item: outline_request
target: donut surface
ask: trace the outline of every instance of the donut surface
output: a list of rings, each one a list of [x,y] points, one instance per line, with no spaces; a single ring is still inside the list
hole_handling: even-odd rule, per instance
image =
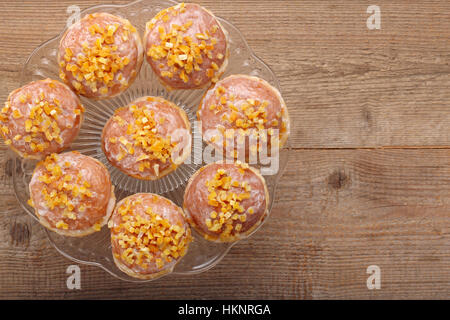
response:
[[[245,164],[238,163],[230,164],[214,163],[204,166],[191,177],[185,191],[183,206],[189,223],[207,240],[221,242],[232,242],[246,237],[260,224],[267,214],[269,201],[269,194],[263,177],[254,169]]]
[[[162,10],[146,25],[146,32],[144,38],[145,50],[148,62],[156,74],[168,89],[193,89],[202,87],[216,81],[224,71],[227,65],[229,48],[227,33],[212,13],[199,5],[191,3],[181,4]]]
[[[213,145],[215,149],[231,158],[238,158],[239,154],[245,152],[246,157],[255,156],[264,146],[269,152],[272,145],[278,150],[287,140],[290,128],[287,108],[278,90],[262,79],[245,75],[232,75],[217,82],[204,96],[200,104],[197,114],[198,118],[201,123],[202,136],[206,143]]]
[[[190,124],[184,110],[161,97],[141,97],[128,105],[128,106],[116,109],[115,114],[107,121],[102,134],[102,148],[108,160],[115,166],[128,175],[139,179],[150,180],[155,180],[176,169],[178,165],[185,161],[191,152],[191,137]]]
[[[60,77],[79,94],[94,99],[104,99],[118,95],[130,86],[140,70],[143,60],[143,47],[141,39],[137,31],[128,20],[108,13],[94,13],[85,16],[79,21],[70,26],[61,39],[58,52],[58,61],[60,69]]]
[[[53,231],[66,236],[84,236],[100,230],[102,226],[106,224],[114,208],[115,202],[114,192],[107,169],[98,161],[91,157],[73,151],[60,154],[51,154],[44,160],[38,163],[34,171],[29,185],[29,189],[31,198],[29,204],[33,206],[36,214],[42,225]]]
[[[176,263],[186,254],[189,244],[192,240],[190,228],[186,222],[182,209],[169,200],[156,194],[144,193],[138,193],[122,199],[117,205],[110,222],[112,251],[114,260],[118,268],[130,276],[143,279],[152,279],[172,271]]]
[[[59,152],[68,147],[78,135],[82,120],[83,108],[78,97],[64,84],[56,80],[46,79],[29,83],[10,93],[6,102],[0,113],[0,122],[2,135],[7,145],[21,156],[26,158],[41,159],[49,154]]]

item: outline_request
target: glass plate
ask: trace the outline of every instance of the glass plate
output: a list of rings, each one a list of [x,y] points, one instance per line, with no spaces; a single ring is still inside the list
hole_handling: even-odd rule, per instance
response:
[[[96,101],[81,97],[82,102],[86,108],[85,117],[80,133],[76,141],[72,144],[71,149],[96,158],[106,165],[110,172],[112,181],[115,186],[117,201],[129,195],[139,192],[151,192],[163,195],[182,207],[184,188],[190,176],[205,163],[191,156],[191,164],[183,164],[172,173],[156,181],[145,181],[132,178],[110,165],[101,149],[100,137],[103,126],[116,109],[142,96],[161,96],[175,103],[184,109],[188,115],[195,135],[200,134],[194,123],[197,108],[206,89],[165,91],[148,64],[145,60],[139,74],[130,88],[116,98],[100,101]],[[64,237],[46,229],[49,240],[62,255],[80,264],[94,265],[102,268],[114,276],[124,280],[137,282],[152,281],[132,278],[119,270],[112,259],[109,229],[105,226],[102,230],[84,238]],[[230,46],[229,64],[223,77],[233,74],[246,74],[261,77],[279,89],[278,80],[268,66],[255,56],[238,29],[224,19],[217,18],[229,34]],[[173,274],[191,274],[205,271],[217,264],[234,244],[220,244],[206,241],[193,230],[194,240],[189,249],[187,255],[174,267]],[[44,43],[35,49],[26,62],[21,74],[21,86],[31,81],[47,78],[59,79],[59,75],[56,55],[59,42],[65,30],[60,35]],[[139,0],[126,5],[100,5],[89,8],[81,12],[81,16],[90,13],[103,11],[127,18],[139,31],[142,36],[146,23],[162,9],[177,4],[172,1],[150,0]],[[33,210],[27,203],[29,196],[28,186],[36,161],[22,159],[9,151],[13,166],[13,185],[16,196],[24,210],[37,220]],[[275,188],[288,160],[289,147],[286,145],[279,153],[279,169],[276,175],[265,176],[270,196],[269,213],[272,207]],[[205,144],[194,145],[193,156],[204,149]],[[195,152],[195,148],[202,148]]]

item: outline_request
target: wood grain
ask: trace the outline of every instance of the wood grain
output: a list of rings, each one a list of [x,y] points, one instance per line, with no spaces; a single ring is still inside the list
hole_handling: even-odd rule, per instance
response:
[[[0,217],[0,298],[130,298],[141,299],[156,298],[327,299],[340,298],[407,299],[418,298],[449,299],[450,293],[450,3],[446,1],[378,1],[382,15],[381,31],[366,29],[367,1],[239,1],[198,1],[238,27],[258,56],[268,63],[279,79],[292,119],[291,153],[289,165],[279,186],[272,215],[262,229],[249,239],[237,244],[220,264],[208,272],[193,276],[170,276],[145,285],[121,282],[97,267],[82,266],[82,289],[71,291],[66,288],[66,267],[73,263],[59,255],[48,242],[43,229],[17,207],[10,183],[3,145],[0,151],[2,213]],[[28,56],[37,45],[59,33],[65,24],[67,5],[76,4],[83,9],[102,1],[12,1],[0,3],[0,99],[4,100],[10,91],[18,86],[18,72]],[[373,264],[380,266],[382,274],[382,289],[370,291],[366,286],[366,268]],[[108,1],[108,3],[124,3],[128,1]]]

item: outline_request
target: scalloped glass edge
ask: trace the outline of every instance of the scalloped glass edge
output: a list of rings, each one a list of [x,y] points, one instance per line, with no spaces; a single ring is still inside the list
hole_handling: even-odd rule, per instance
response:
[[[125,281],[136,282],[148,282],[159,278],[144,280],[130,277],[120,271],[109,268],[102,263],[95,261],[84,260],[73,256],[68,253],[56,243],[55,237],[63,237],[45,228],[49,241],[56,250],[65,257],[77,263],[87,265],[96,266],[101,268],[113,276]],[[270,199],[268,213],[262,222],[247,238],[259,230],[269,217],[272,209],[277,185],[286,167],[288,161],[290,148],[288,139],[284,147],[280,150],[279,167],[277,174],[270,176],[265,176],[270,195]],[[235,242],[217,245],[218,244],[209,243],[213,246],[219,247],[221,251],[211,259],[204,263],[197,266],[190,270],[176,270],[181,263],[189,254],[190,250],[180,261],[171,272],[160,276],[160,277],[176,274],[182,275],[193,274],[204,272],[212,268],[220,262],[233,246],[237,244],[240,240]],[[231,35],[236,34],[248,54],[247,61],[253,59],[253,63],[264,69],[272,77],[270,79],[265,78],[280,91],[279,82],[272,70],[259,58],[254,53],[239,30],[233,25],[224,19],[217,17],[221,24]],[[116,10],[132,10],[134,6],[144,5],[151,3],[155,6],[155,12],[178,3],[170,0],[163,1],[155,0],[138,0],[128,4],[122,5],[113,5],[103,4],[90,7],[81,11],[81,16],[91,12],[103,10],[107,11]],[[21,207],[35,220],[39,222],[33,211],[26,203],[21,195],[21,190],[18,190],[18,177],[17,175],[19,168],[24,172],[23,168],[24,162],[29,161],[19,158],[13,151],[8,151],[7,157],[13,161],[13,186],[16,197]],[[36,48],[35,48],[26,61],[20,75],[20,84],[23,85],[31,81],[27,76],[29,65],[33,58],[42,50],[56,42],[58,43],[67,28],[64,28],[60,34],[46,41]],[[228,75],[233,61],[233,54],[230,49],[229,65],[222,78]],[[193,228],[193,234],[196,241],[203,239]],[[200,90],[204,92],[209,88],[204,88]],[[179,187],[170,192],[176,192]],[[147,65],[145,61],[142,68]],[[133,23],[132,19],[126,16]],[[106,232],[104,230],[97,233]],[[128,91],[122,93],[119,97]],[[94,100],[90,103],[96,103]],[[167,196],[164,192],[163,196]]]

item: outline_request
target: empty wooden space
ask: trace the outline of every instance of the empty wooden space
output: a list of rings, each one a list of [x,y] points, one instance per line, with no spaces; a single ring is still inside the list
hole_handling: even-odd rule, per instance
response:
[[[207,272],[193,276],[171,276],[146,284],[134,284],[117,280],[97,267],[81,266],[82,290],[68,290],[66,268],[73,262],[63,257],[50,245],[42,228],[18,208],[12,191],[4,144],[0,148],[0,201],[4,213],[0,214],[0,298],[239,298],[243,299],[384,298],[450,298],[450,3],[446,1],[380,1],[373,3],[381,7],[381,30],[367,30],[367,1],[208,1],[199,2],[238,27],[256,54],[271,67],[279,79],[282,91],[290,112],[293,130],[290,139],[291,152],[288,166],[280,183],[270,219],[254,236],[236,245],[219,265]],[[59,33],[66,23],[68,6],[74,4],[83,8],[102,3],[127,3],[127,1],[29,1],[0,2],[0,73],[2,80],[0,99],[5,100],[9,92],[19,86],[18,74],[28,56],[36,46]],[[366,268],[375,264],[381,268],[381,290],[368,290]]]

